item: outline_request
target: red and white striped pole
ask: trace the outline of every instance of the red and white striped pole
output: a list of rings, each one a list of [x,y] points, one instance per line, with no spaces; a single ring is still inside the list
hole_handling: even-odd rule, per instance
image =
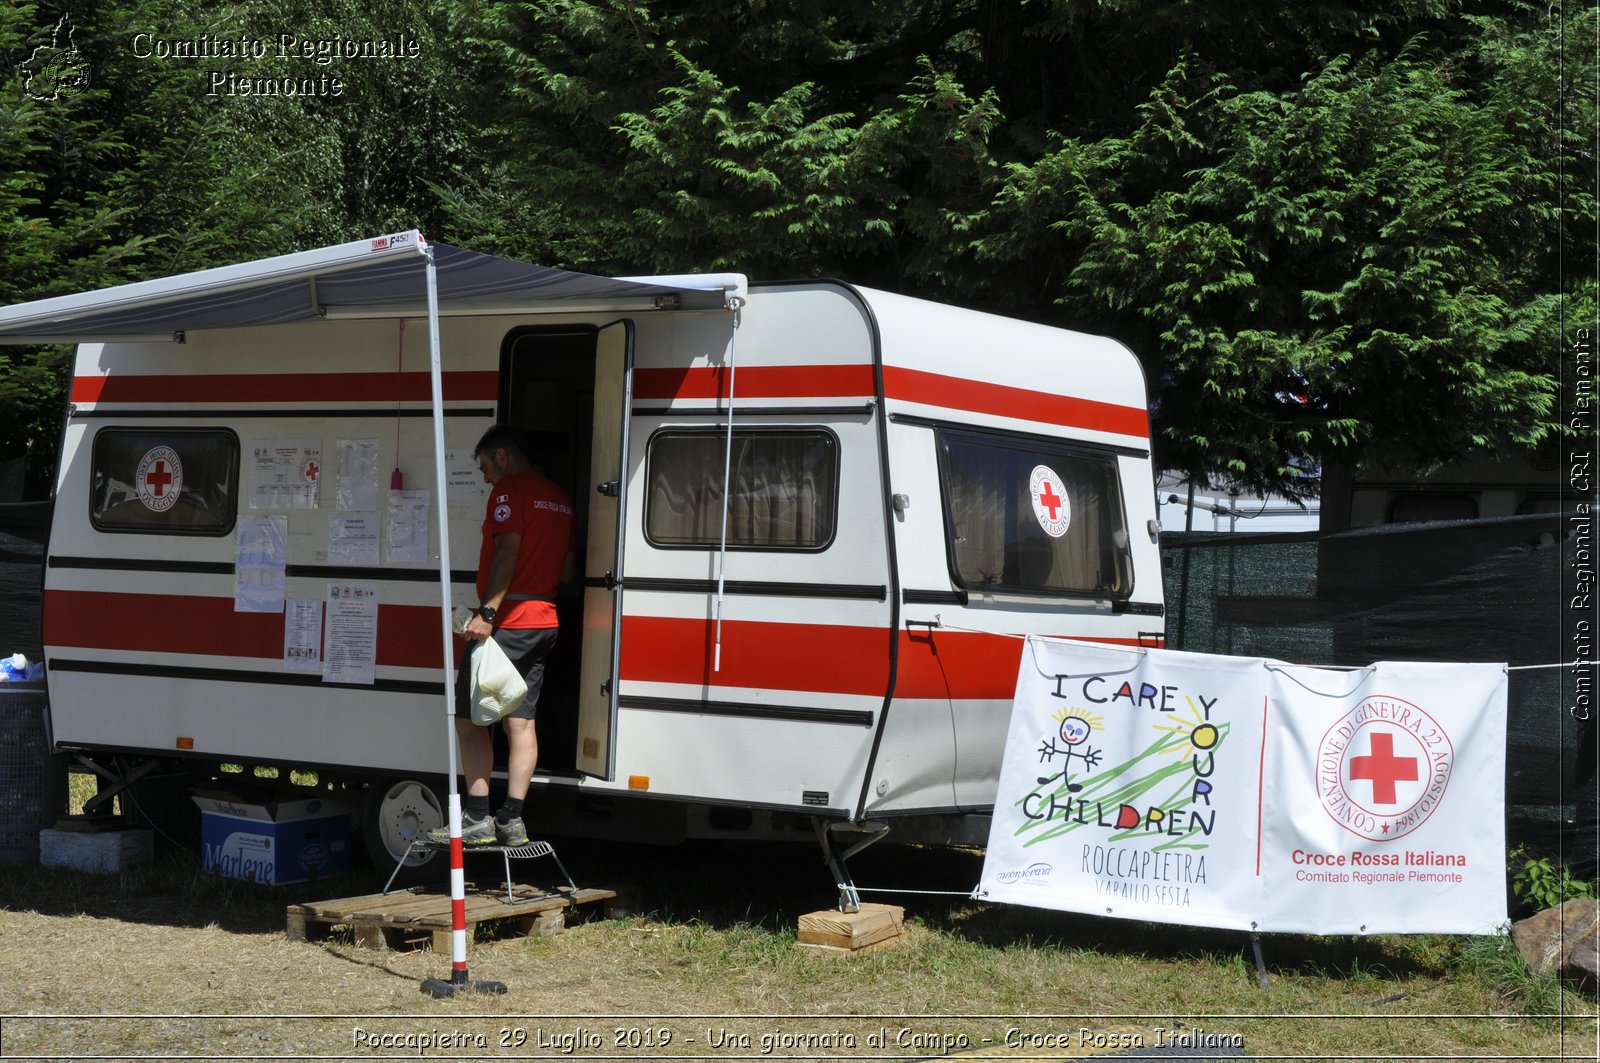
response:
[[[455,727],[454,680],[451,667],[454,649],[446,471],[442,399],[443,391],[436,266],[432,248],[419,236],[420,249],[424,255],[429,329],[435,476],[435,510],[437,521],[441,598],[445,715],[447,742],[448,811],[450,832],[450,878],[452,910],[452,968],[449,980],[425,979],[420,988],[438,999],[467,992],[506,993],[505,984],[492,981],[471,982],[468,971],[464,889],[464,855],[461,835],[462,809],[457,779],[458,743]]]

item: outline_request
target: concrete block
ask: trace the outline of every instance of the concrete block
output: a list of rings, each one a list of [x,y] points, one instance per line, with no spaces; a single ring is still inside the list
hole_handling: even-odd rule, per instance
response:
[[[40,831],[40,862],[43,866],[76,870],[96,874],[116,874],[131,866],[151,863],[153,859],[153,832],[145,829],[132,829],[98,832],[65,831],[48,828]]]

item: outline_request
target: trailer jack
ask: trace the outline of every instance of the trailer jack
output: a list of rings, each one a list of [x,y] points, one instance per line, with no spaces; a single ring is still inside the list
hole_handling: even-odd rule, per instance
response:
[[[97,814],[121,793],[161,766],[161,760],[147,759],[134,768],[119,775],[101,766],[83,754],[76,754],[74,760],[111,785],[98,791],[95,796],[85,801],[83,811],[91,816]]]
[[[839,891],[838,907],[841,912],[854,913],[860,910],[860,895],[846,864],[849,859],[887,836],[890,830],[889,824],[872,821],[856,823],[812,817],[812,823],[822,849],[824,860],[833,875]],[[867,835],[842,852],[836,849],[833,835],[847,833]]]

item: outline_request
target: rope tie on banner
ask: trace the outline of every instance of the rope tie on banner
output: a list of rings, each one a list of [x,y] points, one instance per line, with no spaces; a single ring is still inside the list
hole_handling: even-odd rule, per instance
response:
[[[1314,689],[1287,671],[1284,667],[1263,661],[1263,666],[1266,670],[1283,674],[1286,678],[1311,694],[1327,698],[1343,699],[1352,696],[1375,670],[1376,666],[1372,665],[1356,668],[1350,668],[1342,666],[1329,666],[1324,670],[1365,673],[1352,689],[1346,692],[1328,693]],[[1320,668],[1324,666],[1308,666]]]
[[[1137,661],[1128,668],[1116,672],[1098,671],[1076,675],[1065,675],[1054,671],[1043,669],[1037,659],[1037,653],[1033,638],[1027,641],[1030,657],[1037,672],[1043,678],[1054,680],[1058,683],[1064,680],[1086,679],[1095,676],[1110,676],[1127,674],[1137,671],[1140,665]],[[1144,650],[1134,650],[1140,657],[1144,656]],[[1106,647],[1112,649],[1125,650],[1125,647]]]

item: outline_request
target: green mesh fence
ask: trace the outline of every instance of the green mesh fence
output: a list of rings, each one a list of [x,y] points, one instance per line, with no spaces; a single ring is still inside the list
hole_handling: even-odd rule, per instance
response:
[[[1580,870],[1595,868],[1593,719],[1585,724],[1570,715],[1577,684],[1571,668],[1523,668],[1572,660],[1570,594],[1580,548],[1569,517],[1552,514],[1487,520],[1386,526],[1327,535],[1191,533],[1165,534],[1161,542],[1169,645],[1175,649],[1273,658],[1309,665],[1361,666],[1381,659],[1508,663],[1507,843],[1558,856]]]

